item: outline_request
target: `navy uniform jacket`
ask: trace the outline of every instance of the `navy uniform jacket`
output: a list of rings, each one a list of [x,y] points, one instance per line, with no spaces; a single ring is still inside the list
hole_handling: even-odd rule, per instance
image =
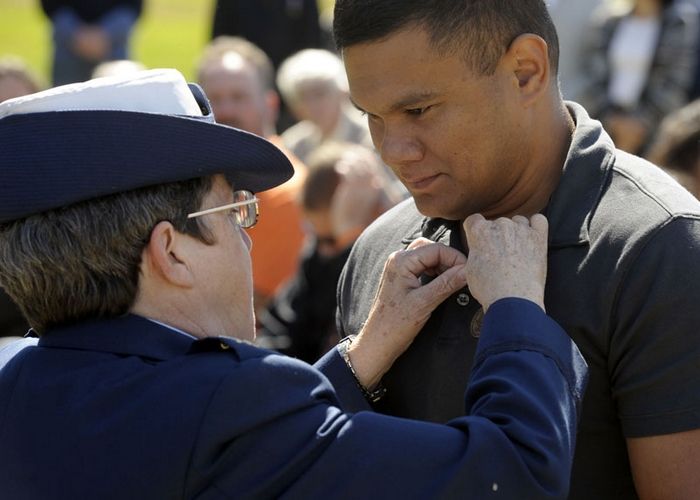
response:
[[[88,322],[47,332],[36,345],[25,348],[8,361],[0,373],[0,497],[15,500],[29,499],[312,498],[558,498],[566,495],[575,437],[578,406],[587,369],[575,346],[557,325],[531,303],[520,299],[505,299],[493,305],[486,316],[470,386],[466,394],[467,416],[443,425],[406,420],[359,410],[367,407],[348,370],[335,348],[317,364],[333,380],[305,363],[225,337],[194,340],[138,316]]]

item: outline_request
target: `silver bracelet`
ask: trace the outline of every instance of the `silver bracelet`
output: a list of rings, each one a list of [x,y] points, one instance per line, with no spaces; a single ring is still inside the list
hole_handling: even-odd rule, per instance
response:
[[[356,373],[348,355],[348,350],[354,338],[353,336],[346,336],[338,343],[337,348],[340,354],[344,360],[358,386],[366,399],[371,403],[376,403],[384,397],[387,391],[385,387],[380,382],[374,390],[370,390],[361,383]]]

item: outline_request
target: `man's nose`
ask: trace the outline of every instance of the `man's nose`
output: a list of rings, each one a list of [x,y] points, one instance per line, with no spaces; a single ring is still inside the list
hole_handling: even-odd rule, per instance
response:
[[[422,145],[418,139],[405,131],[385,129],[384,133],[380,139],[380,143],[376,145],[379,152],[384,163],[390,166],[419,161],[423,158],[424,153]]]

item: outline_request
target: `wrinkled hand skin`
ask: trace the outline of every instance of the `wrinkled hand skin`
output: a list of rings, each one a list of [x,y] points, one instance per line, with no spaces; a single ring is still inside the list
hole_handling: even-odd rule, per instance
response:
[[[438,305],[453,293],[466,285],[466,256],[454,249],[422,238],[415,241],[405,250],[392,253],[386,262],[378,290],[367,321],[362,330],[349,349],[348,354],[360,381],[366,387],[374,387],[400,354],[408,347]],[[426,273],[437,277],[423,286],[419,277]]]
[[[517,297],[531,300],[544,310],[544,289],[546,277],[548,221],[543,215],[537,214],[529,218],[518,216],[511,218],[501,218],[490,221],[477,213],[467,218],[463,224],[466,235],[469,254],[466,268],[468,285],[471,293],[480,303],[485,311],[497,300],[508,297]]]
[[[403,326],[409,330],[422,328],[429,318],[433,310],[447,297],[466,284],[464,271],[465,257],[462,253],[444,245],[430,242],[423,237],[412,243],[405,251],[395,252],[390,256],[385,266],[375,302],[370,318],[375,319],[372,314],[382,317],[382,321],[388,320],[397,326]],[[422,286],[420,278],[424,273],[437,277],[429,283]],[[406,334],[407,339],[412,339],[413,334]]]
[[[468,259],[456,249],[421,238],[415,241],[405,250],[392,253],[386,262],[378,290],[367,321],[360,333],[348,350],[348,354],[360,381],[367,388],[373,388],[394,362],[409,346],[437,306],[453,293],[468,284],[470,291],[486,311],[497,300],[509,297],[523,298],[532,301],[544,310],[544,287],[546,278],[548,222],[544,216],[537,214],[529,218],[518,216],[490,221],[477,213],[465,219],[464,225],[469,251]],[[436,278],[422,286],[420,278],[425,273]]]

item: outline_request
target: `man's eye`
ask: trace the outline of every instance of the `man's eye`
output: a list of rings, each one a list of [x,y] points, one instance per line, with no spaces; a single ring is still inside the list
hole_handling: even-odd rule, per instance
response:
[[[410,115],[413,115],[418,116],[423,114],[431,107],[429,106],[425,106],[427,107],[417,108],[411,108],[406,110],[405,112]]]

